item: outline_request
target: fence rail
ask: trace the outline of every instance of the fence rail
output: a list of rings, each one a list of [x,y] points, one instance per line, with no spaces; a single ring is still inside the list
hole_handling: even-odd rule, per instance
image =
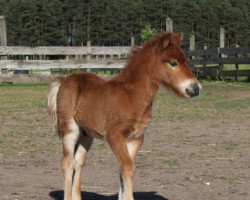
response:
[[[4,69],[21,70],[48,70],[56,68],[65,69],[71,68],[90,69],[120,69],[124,67],[125,62],[123,61],[109,61],[103,62],[105,61],[99,62],[87,62],[84,60],[0,60],[0,68]]]
[[[232,77],[232,76],[236,78],[236,81],[238,76],[250,76],[250,48],[219,48],[217,49],[210,49],[198,50],[190,51],[188,52],[189,64],[194,70],[198,75],[206,77],[207,76],[223,77],[227,76]],[[225,66],[226,64],[230,64],[234,65],[235,69],[236,70],[225,70]],[[241,70],[240,65],[249,65],[249,69],[242,69]]]
[[[131,46],[115,47],[107,47],[109,46],[101,47],[94,46],[74,47],[46,47],[0,46],[0,69],[19,70],[46,70],[60,68],[60,69],[67,68],[77,68],[93,70],[101,69],[106,70],[114,70],[123,68],[125,64],[124,58],[128,57],[131,51]],[[189,65],[194,68],[195,72],[201,76],[233,76],[237,78],[239,76],[250,76],[250,65],[249,65],[249,69],[241,69],[240,65],[244,64],[250,64],[250,53],[250,48],[220,48],[216,49],[210,49],[189,51],[187,54],[189,61]],[[232,64],[235,66],[235,70],[225,70],[224,67],[227,64]]]
[[[23,55],[74,55],[110,55],[108,56],[117,55],[127,55],[130,53],[131,47],[129,46],[118,47],[112,46],[105,46],[101,47],[97,46],[69,47],[54,46],[48,47],[34,47],[14,46],[0,46],[0,56],[4,56]]]
[[[0,69],[23,70],[47,70],[57,68],[63,69],[64,68],[70,68],[93,69],[122,69],[125,63],[124,59],[130,54],[131,48],[130,46],[117,47],[111,46],[99,47],[95,46],[75,47],[25,47],[21,46],[17,47],[13,46],[0,46]]]

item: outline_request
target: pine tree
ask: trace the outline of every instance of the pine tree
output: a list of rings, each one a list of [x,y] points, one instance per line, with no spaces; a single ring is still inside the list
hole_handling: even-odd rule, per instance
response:
[[[223,27],[226,31],[226,46],[233,46],[237,43],[243,46],[250,46],[250,40],[249,34],[250,30],[250,2],[247,0],[192,0],[188,1],[184,0],[157,0],[153,1],[149,0],[45,0],[41,1],[33,0],[0,0],[0,14],[6,17],[8,45],[26,45],[30,46],[45,45],[86,45],[86,40],[91,40],[92,45],[130,45],[130,37],[134,36],[137,46],[142,43],[140,35],[141,31],[146,24],[149,24],[158,31],[165,31],[165,26],[166,18],[169,17],[173,19],[174,31],[185,33],[185,38],[182,43],[183,47],[188,48],[189,44],[189,34],[194,33],[196,37],[196,48],[203,48],[204,43],[210,48],[217,48],[219,43],[219,26]]]

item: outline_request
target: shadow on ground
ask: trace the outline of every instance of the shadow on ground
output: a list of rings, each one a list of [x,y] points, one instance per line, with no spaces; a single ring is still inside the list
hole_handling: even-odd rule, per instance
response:
[[[134,195],[135,200],[170,200],[168,199],[157,194],[157,193],[153,191],[151,192],[135,192]],[[117,195],[113,195],[109,196],[99,194],[90,192],[82,192],[82,198],[86,199],[97,200],[116,200],[118,199]],[[63,200],[63,191],[61,190],[57,191],[53,191],[49,193],[50,197],[51,197],[55,200]]]

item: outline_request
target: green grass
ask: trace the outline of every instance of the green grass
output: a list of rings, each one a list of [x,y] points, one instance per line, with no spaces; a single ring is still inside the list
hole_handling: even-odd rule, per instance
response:
[[[15,152],[24,151],[42,151],[43,149],[50,148],[53,143],[50,142],[47,145],[46,142],[47,141],[53,141],[54,134],[52,133],[48,118],[46,111],[46,101],[47,85],[18,84],[19,85],[0,85],[0,151],[8,152],[17,151]]]
[[[250,70],[250,64],[239,64],[241,65],[237,65],[239,66],[239,70]],[[225,70],[236,70],[236,68],[234,64],[225,64],[224,67]]]
[[[164,164],[166,164],[170,166],[175,166],[180,165],[180,161],[179,160],[175,158],[170,158],[172,159],[162,160],[163,165]]]
[[[12,153],[20,151],[45,151],[54,147],[56,141],[61,142],[57,138],[56,134],[53,133],[46,110],[46,97],[48,85],[18,84],[20,85],[0,85],[0,153],[5,152]],[[155,99],[153,111],[153,121],[158,122],[191,120],[219,120],[222,118],[234,118],[235,113],[246,115],[250,113],[250,83],[244,83],[208,82],[204,81],[202,83],[203,89],[201,95],[193,99],[180,98],[165,89],[161,89]],[[220,148],[230,151],[237,147],[232,144],[225,144]],[[105,144],[100,143],[97,148],[101,149],[106,148]],[[172,160],[169,165],[179,163]],[[179,134],[178,137],[183,136]]]
[[[108,145],[104,142],[100,142],[97,144],[97,148],[100,150],[108,149],[107,146]]]
[[[216,118],[228,115],[230,115],[234,112],[245,112],[249,111],[250,107],[250,83],[236,83],[214,82],[202,82],[203,89],[200,95],[193,99],[189,99],[178,97],[175,95],[171,94],[171,91],[160,90],[154,102],[154,111],[153,116],[155,120],[168,120],[172,121],[185,120],[203,120],[209,118]]]
[[[28,85],[23,84],[19,84],[17,85],[0,85],[0,109],[13,109],[26,108],[24,109],[30,108],[35,109],[33,108],[40,109],[44,109],[46,97],[47,85],[36,85],[26,84]]]

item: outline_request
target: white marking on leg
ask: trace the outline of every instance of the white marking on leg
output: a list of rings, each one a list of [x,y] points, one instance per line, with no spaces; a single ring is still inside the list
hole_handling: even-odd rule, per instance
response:
[[[119,178],[120,186],[118,196],[118,200],[123,200],[124,186],[122,176],[120,171]]]
[[[73,200],[81,200],[81,174],[82,170],[85,160],[85,156],[87,151],[86,150],[82,145],[79,145],[75,154],[74,166],[75,172],[74,177],[72,190],[73,192]]]
[[[73,200],[81,200],[81,175],[82,171],[85,161],[86,154],[89,150],[91,146],[93,141],[93,137],[87,135],[81,134],[79,139],[78,140],[78,146],[74,156],[75,160],[75,164],[74,166],[75,172],[74,177],[72,191],[73,189]]]
[[[69,124],[70,132],[63,136],[63,142],[64,154],[62,162],[62,166],[64,173],[64,200],[71,200],[72,198],[72,185],[74,169],[74,155],[75,147],[79,137],[80,133],[80,132],[79,128],[74,120],[72,120]]]
[[[123,185],[122,200],[134,200],[133,195],[133,175],[131,175],[135,172],[132,172],[132,174],[126,174],[124,177],[122,176]]]
[[[132,160],[134,161],[135,157],[137,153],[137,148],[136,144],[132,143],[134,142],[131,142],[127,143],[127,146],[129,154]]]
[[[120,188],[118,198],[120,200],[134,200],[133,195],[133,190],[132,192],[133,185],[134,169],[135,171],[134,165],[133,163],[133,171],[128,177],[123,177],[121,171],[120,174]],[[130,157],[132,161],[134,163],[135,158],[143,142],[143,136],[140,138],[134,139],[134,140],[127,143],[127,147],[129,154]]]

